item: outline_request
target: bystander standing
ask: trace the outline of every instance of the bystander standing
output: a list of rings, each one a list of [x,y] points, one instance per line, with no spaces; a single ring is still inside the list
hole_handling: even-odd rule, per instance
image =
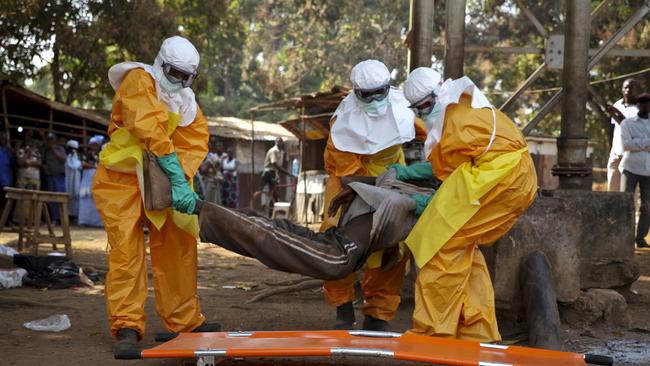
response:
[[[65,167],[66,155],[65,148],[59,143],[56,135],[51,132],[47,132],[45,140],[45,146],[43,150],[43,163],[42,167],[45,175],[46,190],[52,192],[66,192],[65,181]],[[48,205],[52,220],[55,221],[60,222],[60,216],[58,204],[52,203]]]
[[[0,212],[3,212],[6,202],[4,191],[3,193],[4,187],[8,187],[12,185],[13,172],[15,164],[15,160],[13,154],[9,141],[8,136],[4,131],[0,131]]]
[[[78,225],[97,227],[103,227],[103,223],[100,217],[93,198],[92,189],[93,180],[99,161],[99,153],[104,142],[104,136],[97,135],[90,138],[86,151],[82,157],[82,167],[83,167],[80,187],[79,200],[79,212]]]
[[[650,226],[650,121],[649,117],[650,93],[642,93],[637,97],[638,111],[637,115],[625,119],[621,124],[621,132],[624,155],[620,164],[620,171],[622,172],[621,183],[627,192],[634,192],[639,185],[641,202],[640,209],[640,214],[637,226],[635,241],[638,248],[646,248],[650,247],[645,239],[648,233]]]
[[[611,148],[607,166],[608,172],[607,177],[608,191],[613,192],[625,191],[625,187],[621,182],[621,174],[619,170],[619,165],[624,153],[621,137],[621,129],[620,125],[625,118],[636,116],[638,111],[637,104],[637,95],[639,91],[639,83],[634,79],[626,79],[623,83],[621,91],[624,96],[606,109],[611,116],[611,123],[613,128]]]
[[[40,180],[41,154],[39,141],[33,138],[33,130],[29,129],[23,130],[23,139],[16,144],[16,155],[18,168],[16,175],[16,184],[17,188],[36,190],[40,190],[41,181]]]
[[[238,176],[237,172],[239,164],[235,156],[234,148],[229,147],[223,156],[221,166],[222,164],[222,171],[224,179],[222,185],[222,201],[224,206],[231,208],[238,208]]]
[[[69,215],[74,218],[78,217],[79,211],[79,194],[81,178],[82,166],[81,160],[78,154],[79,144],[76,140],[69,140],[66,144],[67,155],[65,163],[65,189],[69,196],[69,201],[68,205]]]

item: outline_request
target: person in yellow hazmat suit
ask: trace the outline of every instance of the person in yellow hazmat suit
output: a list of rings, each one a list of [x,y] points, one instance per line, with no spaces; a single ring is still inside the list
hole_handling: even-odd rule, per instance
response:
[[[418,136],[423,141],[426,135],[423,123],[415,118],[414,113],[408,108],[409,104],[400,91],[390,87],[390,72],[382,62],[375,60],[366,60],[354,66],[351,72],[351,80],[354,90],[338,106],[330,123],[330,133],[324,154],[325,168],[329,175],[326,190],[325,207],[329,207],[330,200],[342,189],[341,178],[351,176],[377,176],[385,171],[388,166],[395,163],[405,163],[401,144],[412,140]],[[364,302],[363,309],[364,319],[363,328],[369,330],[386,330],[400,302],[400,292],[404,277],[407,260],[406,255],[391,268],[383,271],[381,267],[382,253],[378,253],[369,259],[365,269],[362,284],[364,292]],[[355,316],[352,302],[356,296],[354,286],[356,275],[352,274],[340,281],[324,281],[324,290],[326,301],[337,308],[335,329],[351,329],[355,322]],[[320,231],[322,232],[337,224],[340,213],[331,218],[326,212]]]
[[[408,166],[394,165],[399,180],[419,179],[434,175],[443,182],[433,197],[411,196],[417,203],[416,214],[421,215],[405,241],[419,269],[415,287],[415,302],[412,333],[489,342],[500,340],[495,313],[494,292],[484,258],[478,246],[492,244],[509,230],[523,212],[533,202],[537,189],[536,173],[523,135],[508,117],[493,107],[472,81],[468,77],[442,82],[441,75],[429,68],[417,68],[410,74],[405,84],[404,93],[411,106],[424,120],[428,133],[424,148],[429,161]]]
[[[113,351],[116,357],[138,349],[137,343],[145,332],[145,314],[144,307],[148,290],[143,222],[148,225],[151,262],[156,309],[167,329],[172,332],[204,331],[220,331],[220,325],[207,323],[201,312],[196,290],[198,220],[194,213],[196,196],[189,183],[207,153],[208,129],[206,120],[196,102],[194,93],[190,87],[197,76],[199,53],[186,38],[175,36],[164,40],[153,65],[131,62],[120,63],[109,69],[108,76],[115,93],[108,133],[111,141],[102,149],[92,189],[97,208],[104,223],[110,247],[108,272],[106,280],[105,295],[112,335],[118,339]],[[153,154],[172,184],[172,208],[165,211],[146,211],[143,204],[142,187],[143,154],[145,150]]]

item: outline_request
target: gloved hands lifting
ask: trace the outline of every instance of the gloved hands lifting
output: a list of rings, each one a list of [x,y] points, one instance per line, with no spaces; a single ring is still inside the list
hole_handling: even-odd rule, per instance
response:
[[[433,197],[433,195],[414,194],[409,197],[415,202],[414,214],[419,218],[426,208]]]
[[[170,179],[172,190],[172,208],[180,212],[187,214],[193,214],[195,210],[198,195],[192,191],[185,177],[185,174],[178,160],[176,152],[163,156],[157,158],[159,165],[168,177]]]
[[[400,164],[393,164],[388,168],[396,170],[396,179],[401,181],[414,180],[429,180],[434,178],[432,167],[430,162],[419,162],[407,166]]]

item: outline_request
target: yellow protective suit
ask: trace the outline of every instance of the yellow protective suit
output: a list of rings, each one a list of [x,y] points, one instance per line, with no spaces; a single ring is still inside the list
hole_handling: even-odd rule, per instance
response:
[[[145,318],[144,306],[148,291],[144,234],[142,226],[146,221],[149,228],[152,274],[157,312],[168,330],[174,332],[190,331],[204,322],[196,292],[197,239],[176,225],[169,209],[159,228],[146,219],[137,175],[135,171],[131,172],[118,171],[101,162],[94,177],[93,194],[97,208],[104,223],[110,247],[109,268],[106,281],[105,292],[111,331],[114,336],[120,328],[130,328],[136,330],[141,337],[145,331]],[[209,136],[206,119],[199,109],[194,122],[185,127],[178,127],[171,134],[173,114],[168,113],[168,107],[158,99],[153,78],[144,69],[134,69],[128,73],[114,97],[111,121],[108,132],[111,136],[117,132],[126,130],[140,142],[140,148],[149,150],[157,156],[161,156],[176,152],[187,178],[192,178],[207,152],[207,143]]]
[[[421,269],[417,278],[412,332],[443,337],[454,337],[482,341],[499,341],[500,337],[495,316],[494,293],[486,264],[478,245],[490,245],[507,232],[533,200],[537,187],[536,173],[523,136],[510,119],[496,110],[496,135],[489,152],[481,156],[489,142],[493,125],[492,110],[485,108],[472,110],[470,97],[463,95],[458,104],[447,106],[441,141],[428,156],[436,175],[444,182],[422,215],[406,241]],[[437,248],[435,236],[451,231],[450,238]],[[449,205],[463,207],[459,210],[449,209],[450,213],[443,212]],[[463,210],[473,211],[463,219]],[[453,223],[462,223],[456,228]]]
[[[340,151],[335,148],[330,135],[324,155],[325,168],[329,175],[325,196],[325,217],[319,231],[324,231],[338,223],[340,213],[333,217],[328,216],[327,209],[332,198],[342,190],[341,177],[348,176],[377,176],[384,172],[388,166],[397,163],[404,164],[404,156],[401,145],[391,147],[369,156]],[[367,262],[375,264],[366,266],[362,285],[365,299],[362,311],[365,315],[387,321],[391,321],[400,303],[400,292],[404,278],[407,260],[405,257],[389,271],[382,271],[380,267],[381,261],[381,251],[372,255]],[[354,300],[355,296],[354,284],[357,276],[353,273],[343,279],[335,281],[324,281],[324,292],[326,300],[330,305],[337,307]],[[426,132],[423,122],[416,117],[415,121],[416,139],[422,141],[426,140]],[[330,128],[337,121],[333,119],[330,124]]]

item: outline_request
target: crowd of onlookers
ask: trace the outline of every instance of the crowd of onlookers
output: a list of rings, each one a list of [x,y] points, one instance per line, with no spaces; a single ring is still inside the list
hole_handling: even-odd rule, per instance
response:
[[[106,141],[104,136],[96,135],[89,139],[83,149],[79,141],[62,139],[52,132],[42,132],[38,130],[24,129],[19,140],[12,146],[6,131],[0,131],[0,188],[8,187],[55,192],[65,192],[69,194],[68,212],[71,220],[79,225],[98,227],[103,226],[92,196],[92,182],[99,159],[99,152]],[[232,208],[238,208],[238,189],[237,176],[238,162],[234,155],[234,149],[230,148],[226,152],[216,136],[211,136],[209,143],[209,151],[195,178],[194,188],[203,199]],[[60,223],[60,213],[58,207],[53,204],[48,206],[51,219],[56,223]],[[0,213],[4,208],[7,202],[3,192],[0,196]],[[8,225],[17,222],[15,212],[10,215]]]
[[[91,190],[92,180],[98,161],[98,154],[105,141],[103,136],[98,135],[91,138],[86,142],[86,146],[82,151],[79,141],[62,139],[52,132],[42,132],[38,130],[25,129],[21,132],[21,138],[12,146],[6,131],[0,131],[0,186],[5,187],[14,187],[24,189],[58,192],[65,192],[69,194],[68,212],[71,219],[80,225],[101,227],[102,223],[94,203]],[[53,204],[48,206],[50,217],[56,223],[60,223],[60,213],[58,207]],[[4,210],[6,198],[4,194],[0,194],[0,209]],[[15,212],[10,216],[10,220],[15,219]]]
[[[238,208],[239,190],[237,178],[238,163],[233,148],[229,148],[225,151],[222,143],[218,140],[217,136],[211,135],[208,144],[209,152],[200,167],[195,179],[194,189],[204,200],[222,205],[231,208]]]

